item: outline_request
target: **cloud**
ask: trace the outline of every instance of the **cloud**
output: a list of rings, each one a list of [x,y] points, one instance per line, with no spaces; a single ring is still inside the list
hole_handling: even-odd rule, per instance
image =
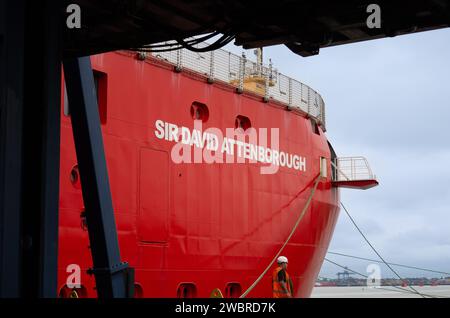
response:
[[[270,55],[280,71],[287,70],[289,75],[309,85],[321,93],[326,103],[328,137],[339,155],[363,155],[367,157],[380,182],[379,187],[365,191],[342,190],[342,199],[367,236],[386,259],[394,262],[439,269],[450,273],[450,240],[448,234],[450,227],[450,142],[449,138],[450,106],[450,63],[447,58],[450,54],[450,30],[446,29],[389,39],[378,40],[322,50],[320,55],[312,58],[301,58],[280,47],[268,48],[265,55]],[[329,251],[341,252],[364,257],[377,258],[354,228],[342,210]],[[369,263],[329,254],[329,259],[363,272]],[[340,269],[335,266],[325,262],[320,275],[334,277]],[[399,268],[401,274],[407,276],[440,276],[436,274]],[[382,268],[385,276],[395,276],[386,268]]]
[[[439,30],[395,38],[378,40],[322,50],[319,56],[308,58],[300,58],[279,47],[272,49],[275,63],[279,61],[280,65],[276,65],[281,71],[288,70],[288,75],[299,79],[320,92],[324,98],[327,108],[327,124],[331,135],[340,140],[349,140],[353,143],[365,144],[369,141],[372,146],[395,149],[415,147],[426,150],[445,147],[448,143],[446,132],[447,122],[450,118],[450,92],[448,85],[450,78],[448,55],[450,51],[449,30]]]
[[[306,58],[298,57],[283,46],[265,47],[264,56],[272,59],[276,68],[283,73],[311,86],[321,94],[326,104],[327,124],[327,136],[340,156],[361,155],[367,157],[380,182],[380,186],[366,191],[342,190],[342,199],[360,226],[381,254],[389,261],[450,272],[450,247],[448,234],[450,229],[450,124],[450,40],[450,29],[445,29],[322,49],[318,56]],[[329,250],[371,258],[377,258],[354,228],[342,210]],[[329,255],[330,259],[364,273],[369,262]],[[334,277],[340,268],[325,262],[321,271],[322,276]],[[399,268],[399,274],[406,276],[439,276],[436,274]],[[387,268],[382,267],[385,278],[394,276]],[[238,53],[242,51],[234,47],[234,52]]]

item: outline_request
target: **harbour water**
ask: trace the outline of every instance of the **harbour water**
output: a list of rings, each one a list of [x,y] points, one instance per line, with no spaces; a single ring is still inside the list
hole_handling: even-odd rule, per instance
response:
[[[311,295],[312,298],[421,298],[423,297],[415,293],[412,289],[405,287],[382,286],[377,288],[360,286],[353,287],[315,287]],[[412,286],[415,290],[424,295],[429,297],[446,298],[450,298],[450,285],[440,285],[436,286]]]

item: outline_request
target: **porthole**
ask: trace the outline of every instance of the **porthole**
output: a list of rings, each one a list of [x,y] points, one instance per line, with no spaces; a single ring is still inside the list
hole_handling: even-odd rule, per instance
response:
[[[81,188],[81,184],[79,172],[78,165],[74,165],[71,170],[69,178],[70,178],[70,181],[74,188],[79,189]]]
[[[87,289],[82,285],[78,288],[70,288],[66,285],[65,285],[60,289],[59,293],[59,297],[62,298],[86,298],[87,296]]]
[[[135,283],[134,286],[134,298],[143,298],[143,289],[141,285],[139,283]]]
[[[195,284],[193,283],[182,283],[178,286],[177,293],[177,298],[195,298],[197,295],[197,289]]]
[[[228,298],[239,298],[242,294],[242,289],[240,284],[238,283],[232,282],[234,283],[228,283],[226,286],[225,293],[225,297]]]
[[[193,120],[202,120],[200,121],[205,122],[208,120],[209,116],[209,112],[208,107],[204,104],[197,102],[193,102],[190,108],[190,114]]]
[[[251,122],[249,118],[245,116],[239,115],[238,115],[235,120],[235,129],[243,129],[244,131],[250,128],[251,126]]]

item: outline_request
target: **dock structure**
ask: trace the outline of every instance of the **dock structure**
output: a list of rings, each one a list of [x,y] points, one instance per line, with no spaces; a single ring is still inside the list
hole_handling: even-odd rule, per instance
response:
[[[81,28],[71,27],[66,21],[69,15],[66,1],[52,1],[0,0],[0,262],[0,297],[57,297],[57,274],[60,132],[61,66],[63,61],[67,80],[71,82],[68,94],[71,105],[78,108],[74,132],[77,145],[77,157],[83,158],[84,165],[79,167],[83,188],[96,193],[84,196],[86,206],[93,207],[88,225],[94,262],[92,272],[96,278],[99,297],[129,297],[132,293],[133,272],[120,257],[113,217],[98,116],[88,109],[97,108],[92,94],[94,87],[90,66],[82,56],[121,49],[138,48],[148,44],[171,40],[183,44],[186,38],[212,32],[224,34],[246,49],[278,44],[284,44],[294,52],[302,56],[318,55],[320,48],[441,28],[449,26],[450,7],[448,1],[423,0],[415,2],[379,0],[378,4],[384,17],[380,27],[368,28],[367,1],[360,0],[336,4],[326,1],[276,1],[254,7],[253,2],[243,1],[194,0],[187,2],[168,0],[156,2],[123,0],[105,3],[99,0],[78,0]]]

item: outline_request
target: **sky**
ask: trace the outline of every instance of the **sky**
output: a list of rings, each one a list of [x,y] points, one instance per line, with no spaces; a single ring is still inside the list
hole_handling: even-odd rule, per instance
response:
[[[321,49],[319,56],[304,58],[296,55],[283,46],[264,47],[265,63],[269,57],[279,71],[310,86],[321,94],[326,104],[327,136],[339,156],[366,156],[380,184],[377,188],[362,190],[341,189],[341,199],[359,226],[386,261],[450,272],[450,109],[450,28]],[[343,210],[342,210],[328,251],[378,259],[356,230]],[[327,258],[366,275],[369,262],[328,254]],[[401,277],[439,277],[439,274],[394,267]],[[343,270],[325,261],[320,273],[321,277],[336,278],[336,273]],[[396,276],[386,267],[381,266],[381,274],[383,278]],[[239,54],[243,49],[229,45],[225,48]],[[254,56],[250,50],[246,56]]]

